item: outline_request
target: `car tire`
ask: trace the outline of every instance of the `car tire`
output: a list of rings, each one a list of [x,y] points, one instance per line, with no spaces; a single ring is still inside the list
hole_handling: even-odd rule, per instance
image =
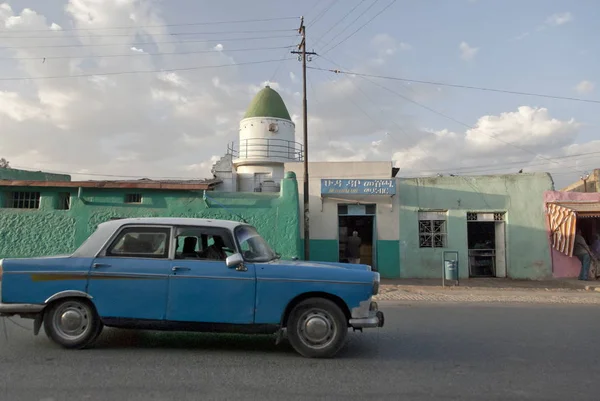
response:
[[[302,356],[310,358],[330,358],[336,355],[345,344],[348,333],[348,324],[346,316],[339,306],[327,299],[321,298],[311,298],[301,302],[292,309],[287,321],[287,334],[289,343]]]
[[[74,349],[80,349],[85,348],[92,344],[101,333],[103,326],[92,303],[84,299],[72,298],[59,300],[53,303],[46,309],[44,319],[44,329],[48,337],[55,342],[65,348]]]

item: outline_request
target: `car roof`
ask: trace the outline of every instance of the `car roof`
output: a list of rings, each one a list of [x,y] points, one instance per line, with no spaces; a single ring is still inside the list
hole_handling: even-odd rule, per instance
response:
[[[192,218],[157,217],[145,217],[141,218],[129,218],[117,219],[101,223],[102,226],[109,226],[118,227],[131,224],[142,225],[171,225],[194,226],[203,226],[233,229],[240,225],[244,225],[246,224],[238,221],[214,219]]]

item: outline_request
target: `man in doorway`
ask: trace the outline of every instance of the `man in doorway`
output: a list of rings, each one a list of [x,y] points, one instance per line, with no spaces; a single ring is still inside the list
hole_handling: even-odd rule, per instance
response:
[[[579,259],[581,263],[581,270],[578,279],[581,280],[589,280],[589,272],[591,260],[592,253],[585,240],[582,234],[581,229],[577,229],[574,246],[573,255]]]
[[[347,255],[349,263],[354,264],[360,264],[360,253],[361,239],[358,235],[358,231],[353,231],[352,236],[348,238],[347,249]]]

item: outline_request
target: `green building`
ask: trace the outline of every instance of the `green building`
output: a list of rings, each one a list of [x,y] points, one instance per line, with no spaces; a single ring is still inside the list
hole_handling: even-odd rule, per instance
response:
[[[94,231],[98,224],[111,219],[131,217],[189,217],[223,219],[245,221],[255,226],[276,251],[286,258],[300,256],[299,245],[298,190],[295,175],[290,172],[282,179],[279,193],[221,193],[212,191],[220,180],[176,181],[158,181],[148,180],[126,181],[70,181],[69,177],[12,169],[5,171],[0,170],[0,252],[0,258],[32,257],[71,253]]]

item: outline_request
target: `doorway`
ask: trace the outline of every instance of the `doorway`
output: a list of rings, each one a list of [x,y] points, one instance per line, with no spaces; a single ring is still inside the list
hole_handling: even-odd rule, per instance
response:
[[[469,277],[475,278],[480,277],[506,277],[505,225],[504,220],[504,213],[467,213],[467,234],[469,265]]]
[[[358,235],[361,239],[360,254],[360,263],[372,266],[373,270],[376,270],[375,256],[376,252],[375,232],[376,233],[375,205],[350,205],[338,204],[338,261],[344,263],[348,263],[348,258],[346,252],[348,237],[352,236],[353,231],[357,231]]]

